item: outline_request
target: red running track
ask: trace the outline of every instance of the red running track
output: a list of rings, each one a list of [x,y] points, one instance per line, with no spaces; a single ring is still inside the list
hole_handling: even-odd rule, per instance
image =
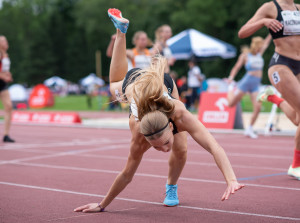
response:
[[[235,134],[213,134],[217,140],[224,148],[240,181],[246,184],[245,188],[234,195],[227,201],[221,202],[221,197],[226,187],[222,176],[215,164],[211,155],[201,148],[189,137],[188,144],[188,160],[178,184],[178,190],[180,201],[180,206],[171,208],[163,207],[162,202],[164,197],[166,178],[168,170],[168,154],[151,149],[146,153],[134,179],[124,191],[107,207],[106,212],[92,214],[78,213],[72,212],[75,207],[88,203],[101,201],[118,173],[123,169],[127,158],[130,136],[130,130],[115,130],[89,128],[13,125],[11,134],[18,142],[14,144],[0,144],[0,223],[34,222],[86,222],[210,222],[293,222],[300,221],[300,181],[287,176],[286,172],[292,160],[293,148],[293,138],[280,136],[264,137],[254,140]]]

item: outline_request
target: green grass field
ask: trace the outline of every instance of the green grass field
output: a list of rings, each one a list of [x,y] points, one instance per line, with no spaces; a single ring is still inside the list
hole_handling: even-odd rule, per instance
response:
[[[38,110],[52,110],[73,111],[92,111],[107,110],[108,108],[108,98],[106,97],[99,97],[99,96],[91,98],[91,104],[92,104],[91,108],[88,107],[87,98],[87,96],[83,95],[72,95],[68,96],[62,97],[56,95],[55,100],[55,105],[52,107],[40,109]],[[242,99],[241,103],[242,109],[245,112],[251,112],[252,110],[252,104],[248,95],[247,95]],[[264,102],[262,108],[262,112],[269,112],[271,109],[272,104],[267,102]],[[1,103],[0,104],[0,109],[4,109]]]

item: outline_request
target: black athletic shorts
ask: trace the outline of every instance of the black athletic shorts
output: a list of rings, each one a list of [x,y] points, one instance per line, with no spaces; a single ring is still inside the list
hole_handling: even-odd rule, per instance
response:
[[[281,55],[275,52],[273,55],[271,60],[269,64],[269,67],[276,65],[285,65],[291,69],[291,70],[294,74],[296,77],[299,73],[300,75],[300,61],[295,60]]]
[[[139,68],[134,68],[130,70],[127,73],[123,82],[122,89],[122,93],[125,94],[126,87],[134,81],[136,77],[140,76],[140,74],[135,76],[134,78],[130,79],[131,75],[135,73],[137,71],[142,69]],[[168,90],[168,93],[171,95],[173,91],[174,87],[173,79],[167,74],[165,72],[164,77],[164,83]],[[129,82],[129,79],[131,83],[127,83]]]
[[[4,81],[0,79],[0,92],[4,90],[8,89],[8,84]]]

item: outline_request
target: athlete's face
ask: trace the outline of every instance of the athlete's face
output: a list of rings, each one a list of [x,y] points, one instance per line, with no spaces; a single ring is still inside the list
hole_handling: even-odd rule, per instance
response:
[[[155,149],[159,151],[165,152],[169,152],[172,148],[174,142],[174,138],[172,130],[173,130],[173,127],[171,122],[170,125],[167,129],[165,129],[163,133],[159,138],[155,139],[147,140],[153,147]]]
[[[138,38],[136,42],[136,46],[143,49],[147,47],[148,43],[148,38],[146,34],[141,34]]]

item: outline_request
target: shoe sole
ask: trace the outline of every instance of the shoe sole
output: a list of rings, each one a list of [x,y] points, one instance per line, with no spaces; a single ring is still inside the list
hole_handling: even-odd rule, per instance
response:
[[[274,90],[268,87],[262,92],[262,93],[258,95],[257,100],[259,102],[264,102],[269,101],[267,100],[268,96],[273,95],[275,94]]]
[[[121,11],[117,9],[113,8],[112,8],[108,10],[108,13],[113,16],[120,18],[122,18]]]
[[[291,177],[296,178],[298,180],[300,180],[300,177],[296,176],[292,174],[288,174],[290,173],[286,174]]]
[[[180,204],[172,205],[173,206],[164,204],[162,204],[166,207],[174,207],[179,205]]]
[[[126,33],[129,25],[129,21],[127,19],[123,18],[120,10],[116,9],[109,9],[108,11],[108,15],[111,20],[112,20],[114,24],[117,29],[121,30],[122,33]]]
[[[294,174],[292,169],[290,168],[288,171],[287,175],[289,176],[297,179],[300,180],[300,177],[295,175]]]

